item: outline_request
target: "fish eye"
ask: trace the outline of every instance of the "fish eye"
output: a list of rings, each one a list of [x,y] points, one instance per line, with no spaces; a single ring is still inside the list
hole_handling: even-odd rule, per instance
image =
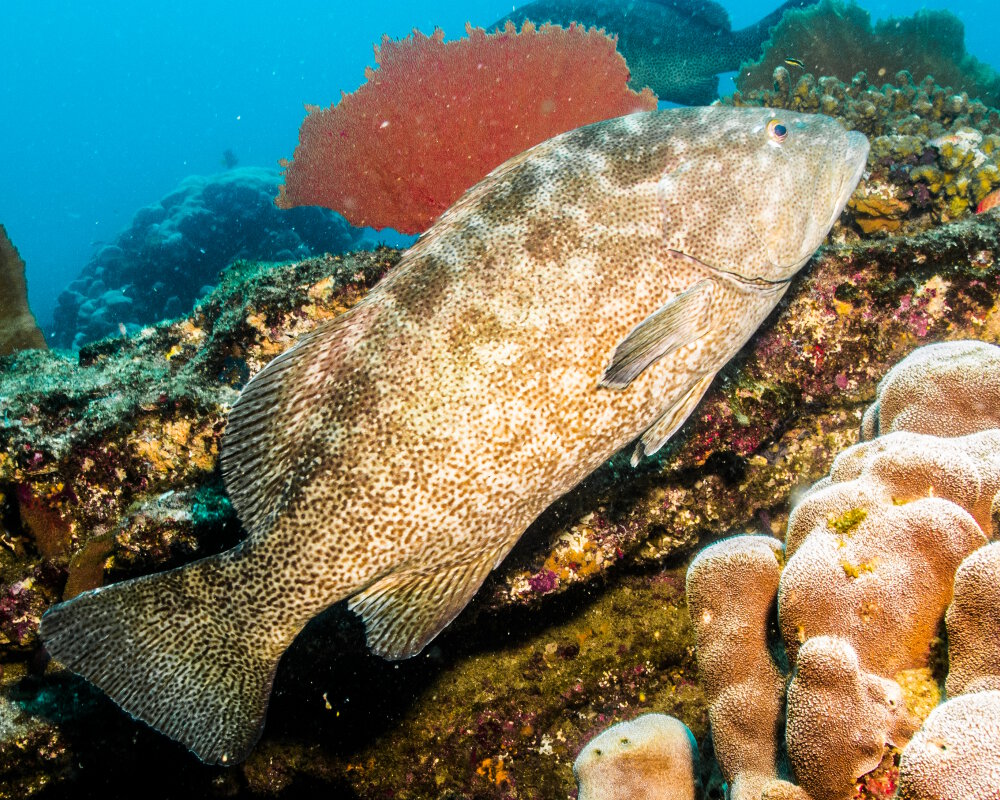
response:
[[[779,143],[785,140],[788,132],[786,126],[779,120],[773,119],[768,122],[767,129],[768,134],[772,140]]]

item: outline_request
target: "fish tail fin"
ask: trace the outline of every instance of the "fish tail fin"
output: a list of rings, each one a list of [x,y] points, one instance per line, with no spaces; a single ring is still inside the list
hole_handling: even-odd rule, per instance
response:
[[[52,657],[100,688],[129,714],[191,749],[203,762],[223,764],[243,761],[260,736],[278,660],[297,631],[282,633],[270,628],[260,608],[249,610],[233,588],[236,575],[227,553],[166,572],[106,586],[83,594],[49,609],[42,618],[40,635]]]

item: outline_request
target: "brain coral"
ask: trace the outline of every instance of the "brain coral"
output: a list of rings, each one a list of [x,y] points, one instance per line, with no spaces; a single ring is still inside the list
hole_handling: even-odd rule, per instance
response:
[[[833,462],[829,476],[816,484],[803,496],[791,512],[786,539],[786,556],[791,557],[809,534],[818,526],[824,525],[845,528],[862,513],[866,515],[871,508],[907,503],[924,497],[941,497],[967,510],[985,533],[991,531],[994,500],[1000,488],[1000,430],[988,429],[962,437],[950,438],[899,431],[854,445],[840,453]]]
[[[820,636],[809,639],[800,649],[794,676],[788,688],[786,738],[790,760],[799,782],[807,787],[814,800],[845,800],[853,795],[855,779],[879,766],[886,743],[902,747],[910,738],[917,726],[904,705],[902,689],[893,681],[862,671],[854,650],[847,641],[833,637]]]
[[[709,715],[716,755],[724,777],[735,783],[733,797],[737,797],[736,788],[747,787],[744,797],[750,798],[766,781],[777,778],[777,763],[785,685],[785,677],[770,655],[767,639],[768,620],[777,591],[780,572],[781,542],[770,537],[745,535],[727,538],[704,549],[694,560],[687,571],[686,593],[696,635],[699,678],[709,704]]]
[[[1000,689],[1000,592],[1000,543],[993,543],[977,550],[962,562],[955,576],[953,601],[946,614],[948,641],[949,665],[946,687],[949,696],[992,689]]]
[[[994,690],[967,694],[951,699],[934,709],[923,725],[903,752],[901,757],[897,800],[996,800],[1000,783],[1000,691]]]
[[[934,344],[919,348],[890,370],[879,384],[876,401],[865,412],[862,424],[862,437],[868,439],[893,431],[902,430],[946,436],[958,436],[991,428],[1000,428],[1000,347],[979,341],[960,340]]]
[[[845,508],[840,516],[815,527],[789,560],[781,577],[778,599],[780,629],[793,659],[800,643],[815,635],[842,636],[852,644],[864,669],[888,677],[903,669],[926,666],[931,643],[950,600],[955,569],[967,555],[987,541],[978,524],[964,509],[942,498],[928,497],[901,505],[874,505]]]
[[[580,800],[694,800],[697,747],[691,732],[683,722],[671,716],[653,713],[611,726],[593,739],[582,749],[573,765],[573,771],[578,783]]]

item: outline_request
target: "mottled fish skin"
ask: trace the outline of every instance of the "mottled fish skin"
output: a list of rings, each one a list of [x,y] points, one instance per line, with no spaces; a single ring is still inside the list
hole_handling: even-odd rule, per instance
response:
[[[488,30],[501,29],[508,20],[520,27],[526,19],[538,24],[549,22],[565,27],[574,22],[589,27],[598,27],[617,37],[617,48],[628,64],[631,74],[630,85],[637,90],[649,86],[661,100],[692,105],[708,104],[718,97],[718,73],[737,70],[743,62],[758,58],[770,29],[778,23],[785,10],[810,6],[817,0],[790,0],[756,23],[738,31],[731,31],[728,14],[722,6],[709,0],[537,0],[520,7],[490,26]]]
[[[309,619],[343,598],[364,618],[370,649],[390,659],[415,655],[454,618],[542,510],[640,434],[639,453],[654,451],[686,418],[719,368],[740,348],[782,296],[792,275],[809,259],[839,215],[865,167],[868,140],[825,117],[767,110],[712,107],[638,114],[591,125],[551,139],[499,167],[446,212],[361,303],[275,359],[249,383],[232,411],[223,446],[223,471],[232,500],[250,535],[240,547],[179,569],[98,589],[53,608],[43,618],[41,634],[53,656],[98,685],[129,712],[189,747],[205,761],[227,763],[244,757],[258,738],[277,659]],[[773,130],[780,122],[787,135],[777,142]]]

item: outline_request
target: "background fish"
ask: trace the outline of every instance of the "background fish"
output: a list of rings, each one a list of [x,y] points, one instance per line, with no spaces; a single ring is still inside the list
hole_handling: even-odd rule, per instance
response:
[[[732,32],[728,14],[722,6],[709,0],[538,0],[520,7],[492,25],[489,29],[500,28],[509,20],[520,26],[526,18],[538,24],[550,22],[566,26],[573,22],[602,28],[618,36],[617,49],[624,56],[631,72],[630,86],[639,90],[648,85],[662,100],[691,105],[708,104],[718,97],[718,73],[737,70],[741,63],[758,58],[769,29],[778,23],[786,9],[810,6],[817,0],[790,0],[755,24]]]
[[[309,619],[342,598],[363,618],[371,650],[393,660],[416,654],[456,616],[541,510],[639,435],[634,457],[655,452],[684,421],[714,376],[768,314],[839,216],[865,165],[868,141],[829,118],[751,108],[711,107],[637,114],[587,126],[548,140],[499,167],[446,212],[363,301],[276,358],[247,385],[231,414],[223,445],[223,474],[249,538],[235,549],[172,571],[104,587],[49,609],[40,632],[52,656],[88,678],[129,712],[189,747],[206,762],[230,762],[245,757],[259,735],[278,658]]]

